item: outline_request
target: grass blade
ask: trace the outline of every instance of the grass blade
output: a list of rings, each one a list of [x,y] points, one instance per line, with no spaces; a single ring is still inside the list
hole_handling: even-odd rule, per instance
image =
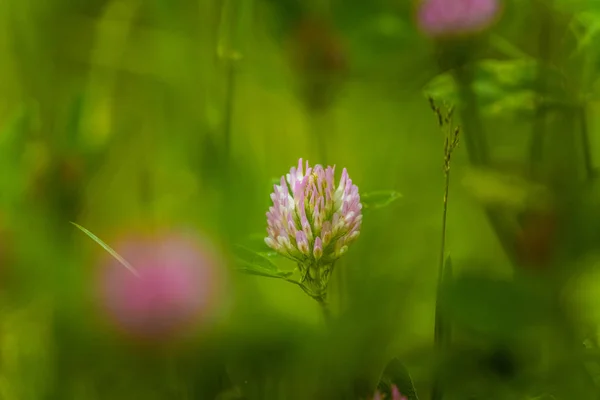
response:
[[[70,222],[75,226],[98,244],[105,250],[110,254],[117,260],[126,268],[136,276],[139,276],[139,274],[132,265],[128,262],[122,257],[114,250],[91,232],[85,228],[74,222]]]

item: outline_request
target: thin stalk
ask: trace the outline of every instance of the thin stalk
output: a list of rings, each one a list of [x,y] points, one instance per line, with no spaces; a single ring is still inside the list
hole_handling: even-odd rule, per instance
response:
[[[250,30],[248,17],[251,13],[253,1],[231,0],[223,0],[218,30],[217,54],[224,67],[225,91],[222,132],[222,147],[220,153],[222,158],[221,171],[222,176],[220,181],[222,185],[220,189],[222,200],[222,227],[226,235],[231,236],[233,225],[229,218],[231,203],[235,198],[232,192],[233,186],[231,181],[232,157],[232,130],[235,113],[235,104],[237,89],[237,66],[242,57],[242,48]]]
[[[328,324],[332,318],[331,310],[328,303],[326,299],[327,295],[327,287],[322,291],[318,294],[314,293],[301,282],[294,279],[287,278],[283,279],[288,282],[296,285],[300,287],[306,294],[317,302],[320,306],[322,310],[325,319]]]
[[[442,225],[442,237],[440,249],[440,259],[439,263],[437,289],[435,313],[434,330],[434,345],[438,354],[443,350],[448,341],[446,336],[450,333],[448,330],[442,315],[441,304],[441,296],[444,284],[445,268],[445,242],[446,234],[447,212],[447,201],[449,185],[449,174],[447,172],[446,178]],[[443,392],[442,385],[439,378],[436,378],[433,384],[431,395],[431,400],[442,400],[443,396]]]
[[[220,173],[221,174],[220,185],[222,229],[226,237],[231,234],[232,225],[229,216],[231,202],[236,196],[232,196],[231,175],[231,143],[232,129],[234,114],[234,108],[236,88],[236,74],[234,60],[226,59],[226,94],[224,107],[223,138],[221,155],[222,157]]]
[[[330,311],[329,305],[326,301],[324,297],[317,297],[319,298],[315,298],[321,307],[324,317],[325,321],[329,324],[332,318],[331,309]]]
[[[551,27],[552,23],[550,14],[546,9],[546,5],[538,1],[537,7],[541,16],[541,25],[538,40],[539,58],[537,70],[537,91],[543,95],[547,92],[549,79],[546,67],[549,62],[551,50],[551,37],[552,31]],[[529,150],[531,166],[533,172],[537,172],[539,164],[542,162],[542,158],[544,139],[547,134],[547,128],[546,107],[542,97],[536,108],[535,117]]]
[[[237,64],[243,57],[243,50],[246,46],[246,41],[249,34],[253,5],[253,1],[233,0],[222,0],[221,12],[218,30],[217,54],[219,58],[225,65],[225,83],[226,87],[224,111],[223,140],[223,150],[226,161],[229,161],[231,149],[232,124],[233,120],[237,78]]]
[[[588,127],[587,118],[587,110],[585,104],[579,107],[580,130],[582,149],[583,153],[584,165],[586,173],[586,178],[591,181],[594,178],[595,174],[591,152],[591,146]]]
[[[312,298],[319,303],[323,313],[326,322],[330,322],[332,317],[331,311],[327,302],[325,296],[317,296],[312,293],[301,283],[292,279],[284,279],[288,282],[298,285],[308,296]]]
[[[236,87],[236,69],[234,60],[227,60],[226,73],[226,93],[224,111],[223,140],[223,152],[225,172],[229,169],[231,150],[232,123],[234,115],[234,111]]]
[[[449,168],[445,173],[445,185],[443,203],[442,226],[441,240],[439,260],[438,273],[438,289],[441,285],[443,280],[444,275],[445,253],[446,232],[447,222],[448,200],[449,189],[450,181],[450,173]]]
[[[437,293],[434,328],[434,343],[437,351],[441,350],[445,344],[446,327],[442,317],[441,306],[441,294],[444,283],[445,251],[447,224],[448,201],[450,182],[450,165],[452,153],[458,143],[459,128],[452,128],[452,111],[448,111],[447,115],[442,115],[440,110],[431,99],[431,107],[437,115],[440,127],[445,131],[444,158],[444,172],[445,178],[443,204],[442,222],[440,252],[438,271]],[[438,377],[434,382],[431,394],[432,400],[441,400],[443,396],[443,391]]]

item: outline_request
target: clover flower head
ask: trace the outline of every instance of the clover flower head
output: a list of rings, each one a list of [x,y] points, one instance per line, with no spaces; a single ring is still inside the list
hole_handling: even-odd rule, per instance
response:
[[[331,264],[348,250],[348,246],[359,237],[362,218],[360,198],[358,188],[349,177],[347,171],[343,169],[339,185],[335,187],[335,166],[325,168],[320,165],[310,167],[308,161],[303,169],[303,160],[299,159],[298,168],[292,167],[286,177],[281,177],[280,185],[275,185],[271,197],[273,204],[267,213],[268,235],[265,241],[268,246],[285,256],[305,265]]]
[[[390,400],[408,400],[408,398],[407,397],[402,395],[396,385],[392,385],[391,390],[391,396]],[[382,400],[384,399],[384,395],[383,395],[378,391],[376,391],[374,396],[373,396],[372,400]]]
[[[417,15],[417,21],[420,28],[427,36],[438,37],[472,34],[485,29],[492,25],[500,14],[501,8],[499,0],[423,0],[419,7]]]
[[[197,237],[177,232],[165,234],[150,235],[143,232],[139,234],[129,234],[116,244],[115,250],[135,268],[136,274],[127,269],[117,260],[111,256],[100,264],[98,287],[100,304],[110,323],[123,333],[134,338],[155,340],[171,338],[193,326],[206,327],[216,314],[221,304],[223,276],[221,263],[209,242]]]

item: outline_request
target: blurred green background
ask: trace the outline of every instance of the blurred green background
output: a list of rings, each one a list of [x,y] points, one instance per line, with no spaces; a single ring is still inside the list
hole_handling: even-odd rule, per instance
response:
[[[447,69],[435,60],[440,44],[419,33],[413,19],[416,2],[393,0],[352,1],[182,0],[50,1],[2,0],[0,4],[0,242],[1,248],[0,399],[212,399],[234,386],[248,398],[280,399],[349,398],[374,390],[383,369],[391,357],[399,356],[410,370],[421,398],[428,398],[432,380],[433,339],[444,188],[444,139],[424,92],[461,107]],[[206,233],[229,255],[233,245],[264,237],[273,179],[286,174],[299,158],[346,168],[362,194],[382,189],[400,192],[403,197],[386,208],[365,212],[361,236],[336,268],[331,284],[332,307],[340,320],[327,331],[317,303],[285,281],[231,273],[231,306],[225,325],[216,333],[196,340],[186,348],[139,349],[108,334],[90,315],[90,278],[100,248],[68,222],[76,221],[110,244],[116,235],[138,227],[187,226]],[[525,170],[531,161],[529,150],[532,132],[545,125],[544,170],[561,178],[565,220],[572,222],[559,238],[567,245],[556,262],[564,266],[555,276],[566,283],[573,319],[595,325],[599,316],[594,271],[599,212],[594,183],[585,186],[584,150],[591,152],[594,169],[600,144],[597,82],[600,6],[596,1],[511,1],[505,1],[501,19],[472,50],[471,61],[478,66],[474,86],[493,160],[487,169],[507,174]],[[446,252],[452,256],[454,274],[475,272],[513,282],[515,270],[484,213],[490,198],[506,207],[513,192],[486,174],[475,176],[462,139],[452,157]],[[545,367],[517,382],[482,377],[479,363],[467,361],[506,339],[494,331],[474,339],[465,332],[448,369],[467,376],[450,378],[459,389],[475,385],[481,399],[540,398],[544,385],[563,385],[566,389],[551,389],[569,399],[599,398],[587,383],[553,369],[559,362],[555,331],[549,317],[543,328],[509,339],[522,356],[530,343],[555,350],[539,350]],[[484,314],[506,328],[510,324],[465,295],[467,321]],[[512,316],[525,308],[504,291],[498,307]],[[584,120],[590,144],[582,147],[579,134]],[[549,286],[541,272],[528,287]],[[539,98],[552,105],[547,113],[540,113]],[[341,393],[346,386],[354,387],[354,396]],[[293,267],[286,261],[276,260],[281,269]]]

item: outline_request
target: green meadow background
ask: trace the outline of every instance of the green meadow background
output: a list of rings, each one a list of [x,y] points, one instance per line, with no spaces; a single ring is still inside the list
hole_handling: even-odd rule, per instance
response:
[[[452,88],[434,56],[436,44],[416,29],[412,1],[168,0],[1,0],[0,5],[0,377],[0,399],[211,399],[234,387],[250,399],[342,398],[348,385],[361,392],[373,390],[386,363],[396,355],[406,364],[421,399],[428,398],[432,381],[433,337],[444,190],[444,138],[424,91],[453,104]],[[121,340],[97,321],[92,312],[93,271],[102,250],[69,222],[81,224],[108,243],[127,230],[180,226],[196,229],[219,245],[229,262],[230,292],[228,313],[215,333],[199,336],[184,346],[146,349]],[[504,1],[503,15],[474,54],[489,63],[476,89],[485,96],[481,107],[495,171],[519,171],[529,163],[528,142],[536,124],[534,63],[543,57],[562,73],[557,92],[567,87],[578,105],[584,103],[594,168],[600,144],[597,93],[599,5],[592,1],[511,1]],[[331,303],[338,320],[328,331],[318,304],[289,282],[236,273],[232,245],[262,241],[273,183],[301,159],[346,168],[362,194],[383,189],[397,191],[403,196],[383,209],[365,211],[360,238],[337,265],[331,284]],[[472,170],[463,141],[452,155],[446,241],[455,274],[475,271],[497,278],[512,279],[515,271],[489,224],[478,193],[510,197],[509,191],[480,179],[480,189],[467,185]],[[505,339],[492,335],[459,338],[460,350],[448,367],[456,387],[472,387],[481,399],[532,399],[546,389],[532,388],[534,378],[516,375],[510,381],[488,376],[475,360],[483,350]],[[303,39],[293,35],[295,24],[311,15],[320,15],[340,43],[324,52],[338,52],[345,62],[319,82],[329,101],[314,109],[301,91],[308,78],[291,55]],[[546,165],[578,182],[583,177],[577,122],[554,115],[547,124]],[[597,399],[571,368],[564,375],[552,370],[556,347],[550,328],[517,338],[519,349],[544,343],[544,363],[535,383],[564,385],[564,399]],[[580,302],[572,313],[595,325],[599,314],[593,243],[571,262],[585,265],[586,276],[575,275],[570,294]],[[584,218],[590,233],[598,220],[592,206]],[[505,296],[506,311],[510,316],[524,307]],[[491,311],[478,310],[499,325],[509,325]],[[275,260],[282,269],[294,267],[286,261]],[[464,300],[477,310],[477,301]]]

